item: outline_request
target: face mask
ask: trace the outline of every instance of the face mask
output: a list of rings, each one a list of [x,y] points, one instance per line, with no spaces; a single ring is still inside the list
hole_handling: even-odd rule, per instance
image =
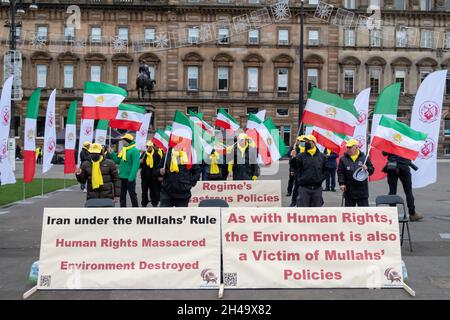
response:
[[[303,140],[301,143],[300,141],[300,146],[303,147],[305,147],[305,143]]]
[[[305,145],[305,149],[308,150],[312,148],[312,143],[310,142],[306,142]]]
[[[101,155],[99,154],[92,154],[91,157],[92,161],[98,161],[100,159]]]

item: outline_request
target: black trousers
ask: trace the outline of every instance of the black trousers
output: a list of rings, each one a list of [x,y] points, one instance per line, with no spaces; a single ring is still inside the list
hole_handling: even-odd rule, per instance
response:
[[[294,186],[294,182],[296,178],[294,173],[290,172],[289,173],[289,177],[287,191],[288,193],[292,193],[293,188]]]
[[[161,190],[160,207],[188,207],[188,205],[190,198],[174,198],[169,195],[163,190]]]
[[[328,168],[327,172],[326,181],[326,189],[335,189],[336,185],[336,168]]]
[[[120,207],[127,207],[127,191],[130,196],[132,207],[138,207],[138,201],[136,191],[135,192],[136,186],[136,181],[128,181],[128,179],[121,179],[121,186],[120,203]]]
[[[414,197],[412,191],[412,185],[411,174],[410,170],[408,166],[400,165],[397,171],[393,171],[389,170],[387,174],[387,178],[389,187],[389,195],[397,195],[397,188],[398,178],[401,182],[406,196],[406,200],[410,216],[415,214],[415,210]]]
[[[321,207],[324,203],[322,196],[322,187],[319,187],[315,189],[307,188],[309,187],[299,186],[297,206],[300,207]]]
[[[345,207],[357,207],[355,206],[362,207],[368,207],[369,205],[369,203],[368,198],[353,199],[349,199],[345,198]]]
[[[292,193],[292,197],[290,206],[293,207],[297,206],[298,200],[299,202],[298,196],[299,198],[299,186],[296,176],[294,179],[294,184]]]
[[[142,198],[141,203],[142,207],[147,207],[148,203],[151,202],[153,207],[157,207],[160,200],[161,184],[160,182],[153,178],[142,178],[141,182],[142,194]]]

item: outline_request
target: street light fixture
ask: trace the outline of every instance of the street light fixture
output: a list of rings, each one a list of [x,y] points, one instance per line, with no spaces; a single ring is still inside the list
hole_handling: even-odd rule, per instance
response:
[[[304,0],[301,0],[300,13],[300,33],[299,68],[299,94],[298,117],[298,125],[299,123],[298,132],[298,137],[302,132],[302,117],[304,106],[304,49]]]
[[[33,0],[29,7],[30,10],[37,10],[38,8],[37,4],[36,4],[35,0]]]

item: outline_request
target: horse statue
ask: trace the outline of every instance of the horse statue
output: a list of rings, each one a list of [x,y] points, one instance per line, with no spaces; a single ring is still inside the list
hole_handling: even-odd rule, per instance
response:
[[[148,74],[144,72],[140,72],[136,80],[136,86],[138,93],[138,99],[141,100],[141,94],[143,100],[145,96],[145,91],[147,88],[149,95],[149,100],[150,102],[151,94],[156,84],[156,81],[150,78]]]

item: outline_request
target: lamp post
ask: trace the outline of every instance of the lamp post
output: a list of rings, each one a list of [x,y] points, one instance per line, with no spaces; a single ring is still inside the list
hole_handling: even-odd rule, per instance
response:
[[[299,94],[298,117],[298,122],[299,126],[297,135],[300,135],[302,131],[302,116],[304,108],[304,0],[301,0],[300,13],[300,36],[299,59]]]

